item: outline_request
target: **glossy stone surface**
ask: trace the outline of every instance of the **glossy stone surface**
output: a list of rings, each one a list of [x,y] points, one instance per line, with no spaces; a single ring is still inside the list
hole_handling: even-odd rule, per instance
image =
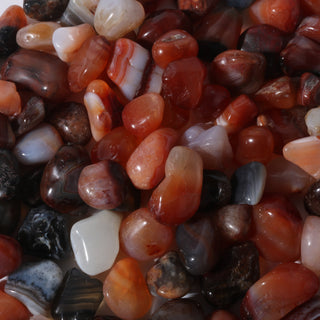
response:
[[[194,280],[186,270],[180,260],[177,252],[173,251],[169,251],[161,257],[148,271],[146,276],[146,280],[150,291],[154,296],[158,295],[165,298],[170,299],[176,299],[181,297],[188,293],[192,285]]]
[[[88,143],[91,137],[91,133],[88,116],[85,107],[82,103],[72,102],[68,102],[62,104],[50,114],[49,120],[52,125],[57,129],[64,141],[69,143],[76,144],[84,145]]]
[[[8,294],[7,294],[1,290],[0,293],[0,308],[1,320],[29,320],[31,315],[30,312],[20,301]]]
[[[61,17],[68,4],[68,0],[48,0],[50,1],[42,0],[24,0],[23,7],[26,14],[31,18],[36,20],[43,21],[56,20]]]
[[[59,149],[51,160],[45,166],[42,177],[40,187],[41,197],[44,202],[55,210],[62,213],[71,213],[81,208],[84,204],[78,192],[78,182],[81,171],[86,166],[90,164],[90,159],[88,153],[82,146],[72,145],[64,145]]]
[[[0,233],[5,235],[9,235],[11,236],[16,229],[18,225],[18,223],[20,219],[21,211],[20,202],[18,201],[15,198],[11,200],[0,200]]]
[[[233,246],[224,253],[216,267],[202,277],[202,292],[208,301],[216,308],[226,308],[239,299],[243,297],[249,288],[258,280],[260,275],[259,268],[259,254],[257,249],[252,242],[244,242]]]
[[[300,83],[297,94],[297,102],[301,105],[308,107],[317,107],[320,103],[319,99],[320,81],[319,77],[310,72],[306,72],[301,75],[300,79]]]
[[[18,163],[16,158],[11,151],[5,149],[1,149],[0,152],[0,199],[5,200],[9,200],[15,197],[17,194],[20,182],[20,171]]]
[[[266,177],[267,172],[265,167],[262,163],[258,162],[250,162],[247,164],[237,168],[233,174],[231,179],[232,189],[232,199],[233,203],[238,204],[244,204],[253,205],[257,204],[260,200],[263,194],[265,185]]]
[[[11,81],[24,86],[33,91],[41,97],[54,100],[63,100],[69,92],[68,87],[67,74],[68,66],[57,57],[47,53],[43,52],[25,49],[21,49],[10,56],[2,67],[1,72],[2,79],[9,81]],[[34,77],[34,73],[38,75],[38,77]]]
[[[58,265],[52,261],[48,260],[43,260],[39,262],[32,262],[23,264],[18,270],[10,274],[5,285],[5,292],[15,297],[25,304],[32,314],[41,314],[45,316],[49,315],[50,311],[50,305],[62,281],[63,277],[62,271]]]
[[[242,302],[242,311],[241,313],[242,319],[265,320],[278,320],[280,319],[295,308],[313,297],[319,287],[319,281],[317,276],[303,265],[291,262],[278,265],[271,271],[259,279],[248,291]]]
[[[211,270],[212,268],[218,260],[220,254],[219,249],[219,239],[216,231],[211,223],[210,218],[205,216],[201,217],[194,216],[194,218],[184,223],[179,225],[176,231],[176,242],[181,260],[188,272],[194,275],[201,275]]]
[[[320,181],[318,180],[317,180],[309,187],[305,195],[304,196],[304,206],[308,213],[312,215],[320,216],[319,203],[320,205],[320,195],[319,190],[320,192],[319,184],[320,186]]]
[[[15,116],[20,114],[21,110],[21,99],[16,87],[15,83],[14,83],[10,81],[0,80],[0,89],[3,93],[0,97],[0,112],[5,115],[10,116]]]
[[[168,301],[162,305],[159,309],[154,312],[150,318],[150,320],[164,320],[168,319],[172,317],[176,320],[203,320],[205,319],[203,311],[199,304],[193,300],[189,299],[176,299],[171,301]]]
[[[80,269],[88,275],[96,275],[109,269],[113,264],[119,250],[119,240],[118,235],[122,217],[121,214],[110,211],[104,210],[95,213],[91,216],[85,219],[80,220],[72,226],[70,234],[71,244],[75,259]]]
[[[72,268],[66,272],[61,285],[56,294],[51,308],[51,312],[54,319],[59,319],[70,320],[74,319],[81,320],[92,319],[97,309],[103,298],[102,289],[102,282],[97,279],[93,279],[76,268]]]
[[[120,260],[114,265],[104,281],[103,288],[104,300],[117,317],[128,319],[138,319],[144,316],[148,312],[151,307],[152,302],[152,298],[148,290],[148,288],[141,270],[137,262],[132,258],[125,258]]]
[[[69,248],[69,240],[67,224],[63,216],[51,209],[43,205],[30,209],[18,230],[17,238],[23,248],[24,252],[26,253],[44,258],[50,258],[58,260],[65,256]]]

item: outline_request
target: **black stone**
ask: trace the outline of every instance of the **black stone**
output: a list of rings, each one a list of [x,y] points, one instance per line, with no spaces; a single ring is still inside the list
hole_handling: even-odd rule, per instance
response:
[[[18,49],[18,46],[16,42],[16,34],[18,30],[16,27],[10,26],[5,26],[1,28],[0,29],[0,56],[2,57],[6,57],[8,56],[16,50]]]
[[[21,210],[20,201],[16,199],[11,199],[13,200],[0,200],[0,234],[10,235],[14,234],[13,233],[16,229],[17,228],[21,213]]]

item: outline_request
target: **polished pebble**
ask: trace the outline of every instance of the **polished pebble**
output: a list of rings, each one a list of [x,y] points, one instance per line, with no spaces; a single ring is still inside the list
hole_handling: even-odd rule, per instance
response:
[[[319,206],[320,200],[319,187],[320,181],[318,180],[311,184],[304,196],[304,206],[307,211],[310,215],[313,215],[320,216],[320,214]]]
[[[100,211],[85,219],[80,220],[73,225],[71,229],[70,236],[72,248],[76,262],[81,270],[89,275],[96,275],[111,268],[119,251],[119,240],[118,235],[122,217],[121,214],[105,210],[104,211]]]
[[[284,317],[283,316],[283,320],[307,320],[312,319],[316,320],[319,316],[320,314],[320,299],[319,295],[315,295],[315,296],[311,298],[311,299],[292,310],[291,312]]]
[[[31,316],[31,314],[27,307],[17,299],[6,293],[2,291],[0,291],[0,319],[3,320],[29,320]]]
[[[16,116],[20,114],[21,112],[21,99],[16,87],[15,83],[14,83],[10,81],[0,80],[0,88],[2,95],[1,93],[0,102],[0,112],[5,115],[10,116]]]

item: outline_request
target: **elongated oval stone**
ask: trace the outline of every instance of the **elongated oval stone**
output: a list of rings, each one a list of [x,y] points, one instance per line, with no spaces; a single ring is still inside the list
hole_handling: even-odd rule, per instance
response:
[[[80,269],[87,274],[92,275],[96,275],[109,269],[113,264],[119,250],[119,230],[122,217],[121,214],[107,210],[103,210],[96,213],[90,217],[77,222],[72,226],[70,234],[72,248],[74,253],[75,259]]]

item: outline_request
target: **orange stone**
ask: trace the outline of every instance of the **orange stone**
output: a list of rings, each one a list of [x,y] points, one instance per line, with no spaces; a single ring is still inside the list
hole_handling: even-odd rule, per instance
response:
[[[0,291],[0,320],[29,320],[31,316],[31,315],[27,308],[18,300],[2,291]]]

